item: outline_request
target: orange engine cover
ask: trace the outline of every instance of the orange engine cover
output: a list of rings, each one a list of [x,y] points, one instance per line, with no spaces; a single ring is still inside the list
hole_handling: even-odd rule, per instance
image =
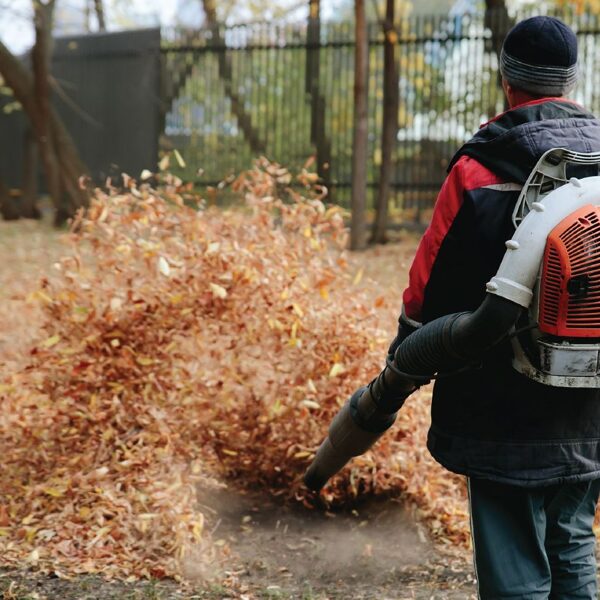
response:
[[[540,331],[555,336],[577,338],[600,338],[600,207],[588,205],[572,213],[555,227],[547,238],[540,287],[539,326]]]

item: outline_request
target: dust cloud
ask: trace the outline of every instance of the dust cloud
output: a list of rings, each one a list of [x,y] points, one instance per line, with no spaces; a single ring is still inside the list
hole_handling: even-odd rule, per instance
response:
[[[380,584],[392,578],[398,571],[423,563],[430,552],[430,545],[414,519],[395,501],[371,503],[351,512],[332,514],[319,511],[279,506],[259,495],[246,495],[230,490],[213,491],[201,498],[202,510],[212,515],[209,519],[214,523],[213,538],[217,543],[226,543],[232,550],[237,576],[252,581],[274,581],[307,582],[318,586],[331,585],[342,580],[347,584]]]

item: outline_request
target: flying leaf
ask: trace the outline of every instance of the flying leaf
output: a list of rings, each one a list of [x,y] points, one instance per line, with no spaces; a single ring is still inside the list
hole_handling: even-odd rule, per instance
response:
[[[362,279],[364,272],[364,268],[361,267],[357,272],[353,280],[353,284],[355,285],[358,285]]]
[[[169,264],[165,258],[161,256],[158,259],[157,266],[159,273],[160,273],[166,277],[169,277],[171,272]]]
[[[59,343],[61,339],[59,335],[54,335],[50,337],[43,341],[41,345],[45,348],[50,348],[54,346]]]
[[[214,283],[210,283],[210,288],[213,295],[218,298],[222,299],[226,298],[228,294],[227,290],[223,287],[219,285]]]
[[[333,378],[345,372],[345,370],[344,366],[340,363],[336,362],[332,366],[329,372],[329,377]]]
[[[181,155],[177,149],[173,149],[173,153],[180,168],[185,168],[186,164]]]
[[[170,159],[168,154],[165,154],[160,160],[158,164],[159,170],[162,171],[166,171],[169,167]]]

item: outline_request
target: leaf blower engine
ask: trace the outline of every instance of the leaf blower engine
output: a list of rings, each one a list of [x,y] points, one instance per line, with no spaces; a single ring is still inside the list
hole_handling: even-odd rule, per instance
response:
[[[543,155],[526,181],[515,206],[513,221],[516,228],[514,236],[506,242],[506,252],[496,275],[487,283],[485,299],[476,311],[451,314],[412,329],[392,355],[388,355],[385,369],[367,386],[357,390],[332,421],[327,438],[321,445],[304,478],[307,488],[318,490],[353,457],[365,453],[394,422],[398,411],[408,396],[421,385],[438,376],[470,368],[488,349],[509,338],[513,347],[513,367],[522,374],[542,384],[557,387],[599,388],[600,381],[600,175],[568,179],[567,173],[598,172],[600,153],[584,154],[554,148]]]

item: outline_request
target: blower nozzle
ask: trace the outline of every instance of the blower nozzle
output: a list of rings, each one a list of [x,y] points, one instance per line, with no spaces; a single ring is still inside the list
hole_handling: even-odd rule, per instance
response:
[[[335,473],[354,457],[365,453],[394,423],[399,409],[410,394],[416,389],[414,383],[407,380],[399,383],[398,376],[386,367],[368,386],[359,388],[337,414],[330,425],[328,435],[319,448],[304,477],[305,486],[314,491],[319,491]],[[395,392],[391,397],[388,390],[393,379],[395,384]]]
[[[394,422],[398,411],[408,396],[437,373],[455,370],[471,363],[482,356],[487,350],[503,340],[517,321],[522,310],[521,306],[500,296],[489,294],[475,312],[456,313],[439,318],[421,327],[406,337],[388,357],[386,366],[370,384],[357,390],[334,418],[330,426],[328,436],[318,450],[304,477],[307,488],[317,491],[352,458],[365,453]]]

